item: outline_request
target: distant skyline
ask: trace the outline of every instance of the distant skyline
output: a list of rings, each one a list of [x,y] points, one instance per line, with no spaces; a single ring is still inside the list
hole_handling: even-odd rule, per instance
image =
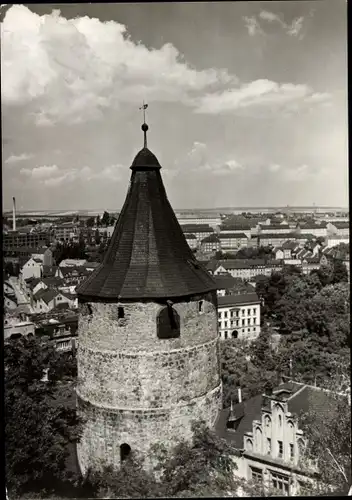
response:
[[[133,158],[143,145],[141,104],[147,101],[148,146],[158,158],[162,168],[161,172],[170,202],[176,208],[313,206],[348,207],[347,70],[347,2],[343,0],[318,1],[109,4],[7,5],[1,7],[2,121],[3,151],[3,206],[10,210],[15,195],[18,210],[94,210],[109,207],[121,208],[127,192]]]

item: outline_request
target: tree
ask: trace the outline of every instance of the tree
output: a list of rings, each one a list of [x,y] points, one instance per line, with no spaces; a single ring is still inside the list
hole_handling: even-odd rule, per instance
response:
[[[86,221],[86,227],[89,228],[93,227],[95,223],[95,218],[93,217],[89,217]]]
[[[332,284],[343,282],[348,282],[348,272],[346,267],[344,263],[341,259],[334,259],[333,264],[332,280]]]
[[[98,227],[95,232],[95,241],[96,245],[100,245],[101,241],[101,238],[100,233],[98,229]]]
[[[110,221],[110,214],[106,211],[105,210],[101,219],[101,225],[104,226],[108,226]]]
[[[342,494],[347,492],[351,485],[351,383],[350,378],[351,368],[349,355],[335,362],[332,378],[324,383],[325,388],[331,391],[327,400],[327,397],[323,408],[309,410],[302,418],[302,425],[308,440],[308,444],[306,452],[306,460],[315,462],[318,470],[317,482],[308,487],[308,492],[318,495],[336,492]]]
[[[5,378],[5,422],[6,462],[6,480],[9,491],[21,493],[43,489],[49,489],[58,482],[73,479],[66,469],[66,461],[68,454],[68,445],[77,441],[80,436],[80,423],[74,409],[68,407],[55,401],[55,392],[56,386],[54,382],[48,383],[42,381],[44,372],[56,355],[53,348],[41,343],[35,338],[20,338],[5,345],[4,350]]]

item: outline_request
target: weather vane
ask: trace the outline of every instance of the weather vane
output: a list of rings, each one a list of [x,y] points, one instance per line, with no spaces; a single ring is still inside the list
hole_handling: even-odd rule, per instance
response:
[[[143,110],[143,119],[144,121],[141,128],[144,133],[144,148],[147,148],[147,132],[149,127],[148,126],[146,123],[145,118],[145,111],[148,107],[148,104],[145,104],[143,100],[143,106],[139,108],[139,110]]]

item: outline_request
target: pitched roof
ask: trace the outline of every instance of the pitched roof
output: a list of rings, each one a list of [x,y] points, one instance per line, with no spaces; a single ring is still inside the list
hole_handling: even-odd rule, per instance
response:
[[[227,307],[235,306],[241,304],[248,304],[256,302],[260,302],[260,300],[257,294],[255,293],[237,293],[239,294],[227,295],[218,297],[218,307],[222,307],[229,306]]]
[[[342,229],[349,228],[349,222],[347,221],[338,221],[330,223],[338,229]]]
[[[208,292],[216,289],[215,283],[210,275],[197,261],[187,242],[167,197],[160,173],[160,165],[157,158],[145,147],[137,155],[131,167],[132,171],[130,185],[125,202],[102,263],[77,289],[78,297],[82,300],[145,300],[189,296]]]
[[[185,233],[185,236],[186,240],[197,239],[197,238],[194,234],[190,233]]]
[[[232,445],[238,449],[244,449],[243,437],[248,432],[252,432],[253,426],[253,420],[261,420],[262,408],[268,407],[268,402],[271,398],[264,395],[257,395],[243,402],[233,406],[233,414],[240,419],[239,424],[235,432],[227,430],[226,425],[230,415],[230,408],[222,410],[221,415],[216,425],[216,430],[219,435],[229,441]],[[279,385],[273,393],[274,398],[277,391],[277,399],[281,399],[278,390],[290,391],[282,399],[287,401],[287,407],[288,411],[300,419],[302,413],[312,410],[320,414],[331,411],[331,406],[334,402],[332,393],[321,389],[292,381],[287,382]]]
[[[214,275],[214,280],[217,286],[218,291],[219,290],[232,288],[235,284],[236,283],[236,279],[230,274],[220,274],[215,276]]]
[[[229,239],[227,238],[236,239],[248,239],[245,233],[220,233],[218,237],[220,238],[218,239]]]
[[[59,268],[60,271],[64,277],[77,274],[78,275],[82,276],[86,275],[87,276],[92,273],[86,266],[64,266]]]
[[[288,224],[273,224],[267,225],[263,224],[259,224],[261,229],[275,230],[282,229],[289,230],[290,228]]]
[[[40,289],[33,297],[36,301],[41,300],[42,300],[47,304],[55,298],[56,296],[61,295],[61,294],[62,293],[52,289]]]
[[[183,232],[186,233],[209,232],[213,233],[214,229],[207,224],[185,224],[180,226]]]
[[[251,225],[249,222],[245,221],[244,222],[240,222],[236,224],[224,224],[220,225],[220,230],[223,231],[232,231],[241,230],[241,231],[245,230],[249,230],[251,229]]]
[[[219,238],[217,234],[214,233],[202,239],[201,243],[214,242],[219,242]]]

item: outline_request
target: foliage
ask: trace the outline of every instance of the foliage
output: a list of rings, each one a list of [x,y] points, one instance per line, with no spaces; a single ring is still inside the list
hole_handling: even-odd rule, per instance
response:
[[[89,228],[93,227],[95,223],[95,217],[89,217],[86,221],[86,227]]]
[[[256,340],[250,344],[236,340],[229,340],[220,344],[220,354],[222,365],[223,397],[224,407],[228,407],[232,401],[238,403],[238,389],[240,388],[242,392],[243,401],[264,392],[269,392],[279,383],[281,374],[287,374],[287,369],[288,363],[284,363],[279,354],[274,351],[271,346],[271,332],[264,327]]]
[[[337,360],[330,380],[324,385],[331,390],[329,401],[325,402],[324,409],[312,409],[303,416],[303,428],[308,439],[308,444],[306,452],[306,459],[315,462],[319,471],[318,481],[307,490],[312,494],[343,493],[348,491],[351,484],[351,388],[350,375],[351,369],[349,357]],[[341,396],[342,392],[350,397]]]
[[[58,243],[54,249],[53,254],[53,258],[58,266],[63,260],[68,259],[86,259],[87,257],[85,244],[83,238],[80,238],[79,243],[71,242]]]
[[[183,440],[169,452],[161,443],[152,447],[152,454],[155,458],[155,475],[151,472],[147,472],[143,469],[141,460],[137,457],[128,458],[123,464],[121,470],[115,472],[107,468],[102,474],[90,474],[88,480],[92,487],[95,495],[114,498],[169,497],[230,496],[234,496],[238,486],[233,473],[235,466],[232,457],[234,453],[224,440],[218,438],[214,432],[207,428],[203,422],[198,422],[193,425],[194,436],[192,444]]]
[[[56,356],[53,348],[40,343],[36,338],[21,338],[4,345],[5,379],[5,430],[6,452],[6,478],[9,491],[20,493],[51,487],[59,481],[64,481],[71,478],[65,466],[68,453],[68,445],[77,441],[80,435],[80,425],[74,409],[55,402],[56,392],[56,386],[54,382],[48,383],[42,381],[44,371]]]
[[[50,361],[49,368],[48,377],[51,382],[56,382],[66,380],[72,380],[76,379],[77,375],[77,361],[76,354],[72,352],[65,352],[61,353],[56,351],[53,355]]]
[[[235,258],[238,259],[262,259],[267,260],[271,257],[272,253],[272,248],[267,246],[261,246],[257,247],[244,247],[239,250],[236,254]]]

